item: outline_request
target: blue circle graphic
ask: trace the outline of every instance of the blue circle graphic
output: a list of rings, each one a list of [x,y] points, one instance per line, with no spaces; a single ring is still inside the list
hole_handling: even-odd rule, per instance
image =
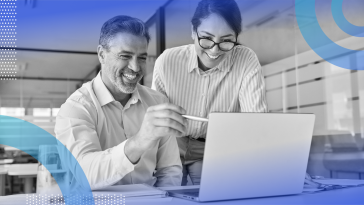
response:
[[[342,5],[344,0],[332,0],[332,3],[331,8],[333,17],[337,25],[345,32],[350,35],[358,37],[364,37],[364,26],[357,26],[350,23],[345,17],[343,13]]]
[[[315,5],[315,0],[295,0],[295,9],[297,22],[301,32],[305,40],[312,49],[322,58],[330,63],[339,67],[354,70],[364,70],[364,50],[353,50],[342,47],[338,45],[326,36],[319,24],[316,14]],[[356,37],[361,35],[356,32],[360,32],[361,27],[357,27],[351,24],[345,19],[347,23],[343,22],[342,18],[345,18],[342,12],[342,0],[333,0],[332,5],[332,9],[335,21],[340,22],[340,28],[345,30],[347,32],[355,35]],[[314,21],[307,26],[307,16],[314,17]],[[340,4],[340,13],[337,8]]]

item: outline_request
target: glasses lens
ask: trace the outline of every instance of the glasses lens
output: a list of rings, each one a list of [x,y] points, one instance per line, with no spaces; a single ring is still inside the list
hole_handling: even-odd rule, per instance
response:
[[[220,49],[223,51],[228,51],[232,49],[235,45],[233,42],[223,42],[219,44]]]
[[[199,42],[201,47],[207,49],[209,49],[213,47],[214,43],[214,42],[208,39],[200,39]]]

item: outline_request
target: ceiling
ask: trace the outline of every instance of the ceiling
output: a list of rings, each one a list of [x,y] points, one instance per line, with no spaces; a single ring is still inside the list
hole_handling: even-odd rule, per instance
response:
[[[0,81],[0,107],[59,107],[67,98],[98,64],[96,52],[100,30],[103,23],[110,18],[120,14],[134,16],[146,22],[154,14],[159,7],[165,4],[168,0],[32,0],[17,0],[16,47],[24,49],[17,51],[16,56],[17,60],[16,64],[22,69],[17,70],[18,79],[24,78],[26,80],[6,81]],[[294,55],[297,48],[297,53],[306,51],[310,49],[301,35],[295,21],[294,0],[236,0],[242,13],[243,21],[243,31],[238,40],[255,51],[262,65],[270,63]],[[199,0],[172,0],[166,8],[166,47],[178,46],[192,42],[190,36],[190,20]],[[336,26],[331,14],[330,1],[324,0],[316,0],[317,17],[325,33],[334,41],[350,37]],[[359,26],[364,26],[364,0],[352,0],[343,2],[343,10],[346,18],[352,23]],[[152,56],[156,54],[153,38],[148,52]],[[155,39],[155,27],[151,27],[151,36]],[[307,16],[307,23],[308,27],[314,17]],[[26,49],[36,49],[31,51]],[[54,80],[44,80],[48,78]]]

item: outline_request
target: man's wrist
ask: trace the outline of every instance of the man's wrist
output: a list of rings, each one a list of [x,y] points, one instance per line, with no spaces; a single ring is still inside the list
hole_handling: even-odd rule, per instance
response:
[[[128,158],[131,163],[136,164],[139,162],[140,158],[144,151],[135,138],[136,137],[131,137],[133,138],[129,138],[125,144],[124,149],[125,156]]]

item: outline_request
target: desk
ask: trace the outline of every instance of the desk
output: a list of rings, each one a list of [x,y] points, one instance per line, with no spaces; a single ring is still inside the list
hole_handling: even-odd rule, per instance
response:
[[[125,205],[194,205],[239,205],[272,205],[270,204],[279,205],[304,205],[309,204],[324,205],[333,204],[337,205],[346,204],[358,205],[364,204],[364,186],[360,187],[341,189],[311,194],[294,195],[290,196],[275,197],[265,198],[249,199],[237,200],[214,202],[207,202],[201,203],[184,200],[176,198],[157,198],[145,200],[130,200],[126,199]],[[27,194],[18,195],[4,196],[0,197],[0,205],[21,205],[26,204]],[[32,194],[27,196],[32,197]]]
[[[333,172],[351,172],[358,173],[359,179],[362,179],[362,173],[364,173],[364,152],[344,152],[342,153],[325,153],[323,161],[324,166],[330,171],[331,178],[333,178]]]
[[[33,182],[33,178],[37,177],[38,163],[33,163],[31,164],[15,164],[9,165],[8,170],[8,175],[13,176],[17,176],[20,178],[24,178],[24,192],[27,193],[32,193]]]

